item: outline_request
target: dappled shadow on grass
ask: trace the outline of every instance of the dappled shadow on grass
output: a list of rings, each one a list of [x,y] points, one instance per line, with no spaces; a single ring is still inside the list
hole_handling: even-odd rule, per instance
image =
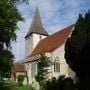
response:
[[[5,85],[0,85],[0,90],[10,90],[10,87]]]
[[[4,82],[0,82],[0,90],[10,90],[10,88],[9,84]]]

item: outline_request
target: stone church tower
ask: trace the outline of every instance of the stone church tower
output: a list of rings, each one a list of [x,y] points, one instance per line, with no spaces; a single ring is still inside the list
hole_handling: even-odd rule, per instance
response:
[[[25,55],[26,57],[31,54],[31,53],[36,46],[40,40],[45,38],[49,35],[48,34],[45,30],[42,24],[39,12],[38,7],[36,7],[36,9],[34,17],[29,30],[25,37]]]

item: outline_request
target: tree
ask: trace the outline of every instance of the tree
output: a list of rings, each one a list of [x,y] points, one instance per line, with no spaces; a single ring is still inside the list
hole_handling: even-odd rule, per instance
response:
[[[0,47],[1,45],[3,49],[5,45],[8,49],[9,46],[10,48],[11,40],[13,41],[16,40],[16,30],[18,29],[17,24],[18,21],[21,20],[19,21],[23,20],[23,19],[18,11],[18,9],[17,9],[15,4],[10,2],[8,1],[10,0],[2,0],[4,1],[0,1],[0,37],[1,35],[0,42]]]
[[[50,58],[44,55],[40,55],[42,56],[38,59],[37,63],[37,67],[38,71],[37,69],[36,81],[38,81],[40,86],[41,86],[41,89],[43,89],[43,85],[44,86],[47,79],[48,78],[49,70],[48,68],[52,65],[51,64]]]
[[[14,56],[13,55],[10,51],[6,50],[2,51],[1,50],[0,57],[0,70],[1,80],[3,76],[4,77],[10,77],[11,75],[12,68],[13,64],[13,60]]]
[[[12,53],[11,52],[11,42],[16,40],[16,30],[18,29],[17,24],[18,21],[22,21],[23,19],[21,16],[21,15],[16,7],[16,2],[13,2],[17,0],[0,0],[0,75],[1,77],[5,75],[9,72],[11,72],[11,68],[13,64],[11,63],[13,63],[13,59],[14,57]]]
[[[89,73],[88,68],[90,68],[89,62],[90,58],[90,11],[87,11],[89,12],[84,15],[86,16],[82,16],[80,13],[79,18],[76,23],[74,31],[72,33],[71,37],[67,39],[65,46],[65,55],[66,61],[72,69],[73,70],[75,71],[79,79],[80,83],[80,89],[83,90],[89,90],[90,83],[89,85],[88,80],[90,80],[90,71]]]

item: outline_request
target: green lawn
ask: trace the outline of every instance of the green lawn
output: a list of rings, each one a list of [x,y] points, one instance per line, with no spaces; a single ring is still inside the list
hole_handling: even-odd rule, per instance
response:
[[[0,90],[36,90],[32,88],[31,85],[26,85],[20,86],[17,84],[12,84],[0,83]]]
[[[31,86],[29,85],[19,86],[15,85],[17,86],[12,86],[10,90],[33,90]]]
[[[10,82],[0,81],[0,90],[36,90],[34,89],[33,89],[31,85],[25,85],[19,86],[18,83],[14,83]]]

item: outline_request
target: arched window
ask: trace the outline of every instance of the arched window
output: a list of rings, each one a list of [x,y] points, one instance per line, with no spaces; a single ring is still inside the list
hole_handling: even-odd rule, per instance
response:
[[[59,57],[56,57],[54,63],[54,72],[60,72],[60,66]]]

